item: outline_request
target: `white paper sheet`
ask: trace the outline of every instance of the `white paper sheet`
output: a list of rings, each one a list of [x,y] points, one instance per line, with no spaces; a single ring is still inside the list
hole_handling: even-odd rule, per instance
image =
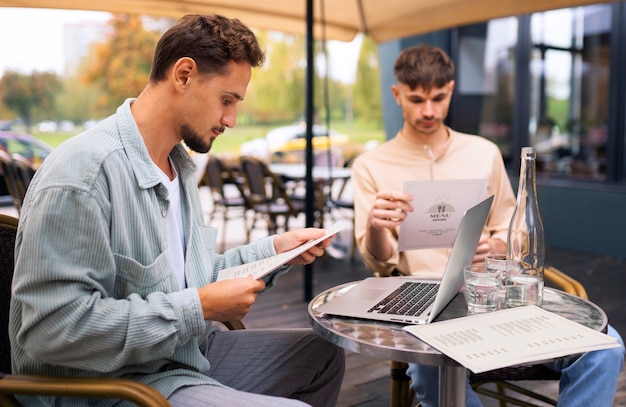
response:
[[[400,251],[428,248],[445,247],[452,247],[460,223],[465,211],[479,202],[485,197],[487,185],[487,179],[465,179],[463,180],[411,181],[404,182],[404,192],[414,195],[412,203],[414,211],[409,213],[400,227],[398,245]]]
[[[472,371],[477,373],[525,363],[545,361],[560,357],[619,346],[615,339],[607,335],[535,306],[524,306],[475,315],[424,325],[408,326],[404,329]]]
[[[218,275],[217,281],[235,278],[244,278],[252,274],[255,279],[260,279],[284,265],[317,244],[341,231],[345,225],[338,221],[328,229],[325,235],[317,239],[308,242],[289,251],[277,254],[277,255],[249,263],[221,270]]]

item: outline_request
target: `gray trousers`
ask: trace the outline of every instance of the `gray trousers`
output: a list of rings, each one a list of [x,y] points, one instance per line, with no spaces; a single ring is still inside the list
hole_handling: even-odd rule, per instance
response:
[[[294,406],[332,407],[336,404],[343,378],[345,363],[344,351],[321,338],[309,329],[246,329],[244,330],[218,331],[212,334],[207,358],[211,364],[209,375],[227,387],[206,385],[185,387],[177,390],[168,398],[173,407],[245,406]]]

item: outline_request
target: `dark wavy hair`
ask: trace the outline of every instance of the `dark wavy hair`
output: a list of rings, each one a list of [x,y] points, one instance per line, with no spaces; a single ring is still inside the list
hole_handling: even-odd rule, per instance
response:
[[[200,74],[225,74],[229,61],[234,61],[238,63],[247,62],[253,67],[258,67],[263,64],[265,56],[253,32],[238,19],[231,19],[217,15],[185,15],[175,25],[165,32],[158,42],[155,51],[150,76],[150,82],[157,82],[165,79],[167,71],[178,59],[185,57],[192,58],[196,63]]]
[[[426,91],[430,91],[432,87],[441,88],[454,79],[455,68],[453,62],[450,58],[442,49],[425,44],[421,44],[404,49],[397,58],[394,65],[394,73],[397,81],[408,85],[412,91],[420,86]]]

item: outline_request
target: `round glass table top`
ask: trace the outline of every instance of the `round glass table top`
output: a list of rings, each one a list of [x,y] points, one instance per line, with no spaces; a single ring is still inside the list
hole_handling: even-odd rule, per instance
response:
[[[375,358],[442,366],[460,366],[456,362],[402,329],[405,325],[401,324],[327,315],[317,312],[316,308],[335,297],[343,294],[352,288],[357,282],[351,282],[329,289],[317,295],[308,305],[309,317],[313,330],[330,342],[348,350]],[[604,311],[594,303],[552,288],[545,287],[542,308],[599,331],[606,331],[608,320]],[[467,307],[463,293],[460,291],[435,321],[441,321],[467,315]]]

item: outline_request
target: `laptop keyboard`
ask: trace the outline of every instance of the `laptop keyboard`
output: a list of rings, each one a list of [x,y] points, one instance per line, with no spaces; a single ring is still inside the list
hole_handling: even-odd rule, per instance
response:
[[[429,307],[434,300],[440,285],[439,283],[413,282],[405,282],[397,289],[367,311],[385,314],[416,316],[421,315],[425,309]]]

